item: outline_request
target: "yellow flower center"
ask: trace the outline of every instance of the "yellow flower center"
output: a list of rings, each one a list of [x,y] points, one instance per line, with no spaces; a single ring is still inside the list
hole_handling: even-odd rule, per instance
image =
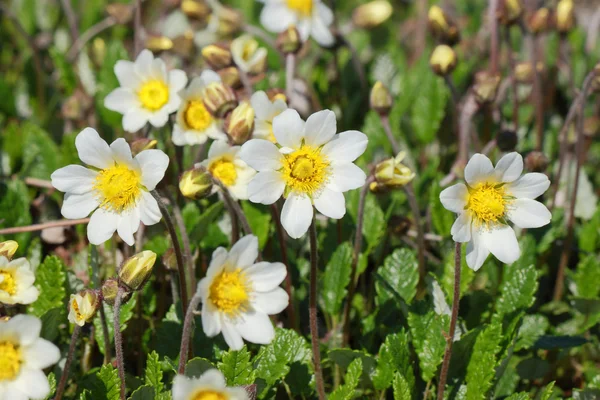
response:
[[[0,290],[7,292],[8,294],[12,296],[16,293],[16,287],[17,289],[16,281],[13,274],[11,272],[4,270],[0,270],[0,275],[3,279],[0,283]]]
[[[114,166],[100,171],[96,178],[94,188],[99,194],[101,198],[100,207],[107,210],[112,210],[117,212],[121,212],[134,206],[141,194],[141,177],[139,173],[122,164],[115,164]]]
[[[255,40],[249,40],[244,43],[241,56],[244,61],[249,61],[256,51],[258,44]]]
[[[227,396],[221,392],[219,392],[211,390],[202,390],[202,391],[195,393],[193,397],[190,398],[190,400],[226,400],[230,397],[228,396]]]
[[[311,196],[316,192],[321,189],[329,175],[329,162],[326,156],[322,155],[320,148],[316,148],[306,145],[302,145],[302,147],[290,154],[284,155],[282,174],[287,186],[287,191],[293,191]]]
[[[231,272],[224,271],[214,279],[209,291],[209,298],[219,311],[225,313],[232,315],[236,315],[245,310],[249,299],[249,289],[247,283],[247,279],[241,269],[237,269]]]
[[[21,353],[19,346],[9,341],[0,341],[0,382],[15,379],[19,372],[22,364]]]
[[[466,207],[479,222],[488,225],[497,222],[503,218],[506,212],[507,205],[510,200],[506,195],[503,186],[500,184],[485,182],[487,183],[481,183],[474,187],[469,189],[469,196]]]
[[[229,186],[234,185],[237,179],[237,172],[234,164],[230,158],[223,157],[218,159],[211,163],[209,167],[209,171],[213,176],[221,181],[224,185]]]
[[[287,0],[287,4],[289,8],[301,14],[306,17],[311,16],[312,14],[313,4],[313,0]]]
[[[71,303],[71,308],[74,312],[78,321],[83,319],[83,316],[79,308],[79,306],[76,300],[77,299],[73,299]]]
[[[151,80],[144,83],[138,92],[139,99],[143,107],[151,111],[155,111],[163,107],[169,101],[169,88],[162,80]]]
[[[207,110],[202,101],[197,100],[193,100],[188,103],[186,108],[184,112],[184,119],[187,125],[191,128],[198,131],[204,131],[212,124],[213,120],[210,114]]]

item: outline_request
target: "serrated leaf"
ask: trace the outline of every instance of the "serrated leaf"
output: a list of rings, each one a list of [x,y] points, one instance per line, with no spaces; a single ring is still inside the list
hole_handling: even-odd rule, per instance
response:
[[[92,400],[92,396],[91,392],[87,389],[84,389],[80,395],[79,400]]]
[[[534,315],[528,315],[524,316],[522,323],[519,329],[517,341],[515,347],[515,351],[531,348],[538,339],[540,337],[545,333],[549,326],[549,321],[545,316],[538,314]]]
[[[237,351],[231,350],[224,354],[220,363],[217,364],[218,369],[223,373],[226,379],[228,386],[235,386],[248,385],[253,383],[255,378],[255,371],[251,362],[251,355],[245,345],[241,350]]]
[[[387,227],[384,214],[375,197],[371,195],[368,195],[365,202],[364,220],[362,232],[368,245],[366,253],[370,253],[380,242],[386,231]]]
[[[153,386],[149,385],[143,385],[139,387],[130,395],[129,400],[146,400],[155,399],[156,393],[155,389]]]
[[[500,342],[502,339],[502,328],[501,324],[490,324],[477,337],[467,369],[466,381],[467,385],[467,400],[486,399],[488,390],[491,388],[492,382],[495,376],[496,360],[496,355],[500,349]]]
[[[120,400],[120,381],[118,376],[118,372],[111,364],[107,364],[102,366],[101,370],[96,374],[101,381],[104,387],[103,393],[94,393],[94,396],[99,395],[103,396],[99,398],[110,400]]]
[[[363,371],[362,366],[362,360],[359,358],[357,358],[352,361],[348,367],[345,377],[344,384],[339,386],[334,392],[332,392],[328,398],[330,400],[350,400],[354,398],[355,390],[358,384]]]
[[[415,380],[413,370],[410,359],[410,346],[408,333],[403,328],[400,332],[388,335],[380,348],[377,363],[377,367],[373,379],[373,384],[376,390],[381,390],[389,388],[398,372],[401,374],[403,380],[411,387],[415,385]]]
[[[35,285],[39,292],[39,297],[35,302],[28,306],[28,313],[40,317],[50,310],[56,308],[61,308],[63,315],[66,314],[66,305],[67,299],[65,287],[66,273],[66,268],[63,262],[57,256],[48,256],[38,268],[35,274],[36,276]]]
[[[579,246],[582,252],[595,252],[598,241],[600,226],[600,208],[598,208],[591,219],[583,223],[579,231]]]
[[[411,119],[413,131],[418,140],[422,143],[429,143],[434,139],[436,134],[445,115],[445,107],[448,95],[448,90],[443,80],[435,75],[428,68],[422,66],[427,72],[419,83],[419,95],[415,97],[412,106]]]
[[[30,207],[29,194],[28,188],[23,181],[17,180],[12,180],[5,183],[0,183],[0,228],[24,226],[31,224],[32,220],[29,208]],[[24,254],[26,247],[31,236],[31,232],[25,232],[10,236],[0,235],[0,241],[4,241],[10,239],[17,241],[19,244],[18,254]]]
[[[57,383],[55,374],[52,372],[50,372],[47,377],[50,388],[50,392],[46,398],[46,400],[48,400],[52,399],[56,390]]]
[[[122,333],[127,328],[129,320],[133,317],[135,305],[137,301],[137,296],[132,296],[130,300],[121,307],[119,318],[120,316],[120,329]],[[104,354],[105,348],[104,338],[100,316],[100,311],[95,316],[93,322],[96,332],[98,332],[96,339],[99,348],[102,354]],[[110,342],[112,344],[114,340],[114,325],[113,321],[114,319],[113,308],[105,303],[103,303],[104,310],[106,316]]]
[[[215,369],[214,365],[208,360],[204,358],[199,357],[195,357],[186,363],[185,375],[189,377],[197,378],[201,376],[205,372],[210,369]]]
[[[555,383],[554,381],[550,383],[542,390],[540,397],[540,400],[549,400],[552,395]]]
[[[442,359],[446,343],[443,332],[448,330],[448,317],[444,315],[439,315],[435,313],[427,303],[424,302],[414,303],[408,317],[408,322],[413,340],[413,345],[418,356],[421,369],[421,376],[425,382],[429,382],[433,378]]]
[[[268,385],[273,385],[279,380],[285,377],[290,370],[290,365],[295,362],[303,364],[310,363],[311,357],[310,347],[306,340],[296,332],[292,330],[277,328],[274,340],[268,345],[261,347],[255,361],[256,377],[264,379]]]
[[[504,279],[500,287],[500,295],[496,303],[496,318],[506,315],[518,310],[524,310],[530,307],[535,300],[535,296],[538,286],[538,273],[533,262],[535,259],[535,245],[528,246],[523,244],[522,259],[510,265],[505,265]],[[529,248],[533,250],[525,250]]]
[[[155,393],[157,394],[161,393],[164,387],[163,380],[163,373],[161,363],[159,360],[159,356],[154,350],[149,354],[148,354],[145,371],[145,381],[146,385],[151,385],[155,389]]]
[[[574,294],[579,297],[588,299],[597,298],[600,291],[600,285],[597,283],[600,282],[600,262],[598,259],[596,254],[590,254],[578,263],[576,271],[573,275],[574,290]]]
[[[329,314],[335,316],[339,314],[343,300],[345,299],[347,292],[347,287],[351,280],[352,246],[347,241],[338,246],[327,264],[324,275],[321,292],[323,296],[323,309]]]
[[[357,350],[353,350],[346,348],[341,348],[339,349],[334,349],[329,351],[328,356],[331,361],[343,368],[348,368],[352,361],[358,358],[360,358],[362,362],[362,384],[368,384],[372,375],[376,368],[376,359],[365,351]]]
[[[506,400],[530,400],[529,394],[525,392],[520,392],[522,393],[515,393],[506,398]]]
[[[412,395],[411,391],[413,386],[403,377],[403,375],[396,371],[393,382],[393,392],[394,400],[412,400]]]
[[[392,299],[396,296],[400,296],[406,303],[410,303],[416,294],[416,290],[419,278],[418,271],[418,263],[414,252],[406,248],[396,250],[385,259],[383,266],[378,269],[377,273],[385,282],[385,286],[378,280],[376,283],[377,299],[377,303],[381,305]],[[390,293],[390,289],[394,289],[394,293]]]

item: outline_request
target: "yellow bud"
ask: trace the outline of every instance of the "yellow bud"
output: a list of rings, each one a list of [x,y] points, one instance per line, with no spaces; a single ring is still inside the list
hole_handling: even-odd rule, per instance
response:
[[[519,19],[523,12],[523,9],[520,0],[503,0],[500,4],[498,15],[500,22],[505,25],[510,25],[514,23]]]
[[[389,19],[393,11],[391,4],[387,1],[383,0],[377,0],[361,5],[355,9],[352,16],[353,22],[356,26],[367,29],[377,27]]]
[[[119,284],[117,278],[110,278],[103,282],[101,289],[102,297],[103,301],[112,306],[114,303],[119,288]],[[131,297],[131,292],[127,288],[123,288],[124,292],[122,303],[126,303]]]
[[[438,45],[434,50],[431,56],[430,61],[430,65],[433,70],[437,75],[441,76],[445,76],[449,74],[453,71],[456,66],[457,62],[457,58],[455,53],[453,49],[449,46],[445,45]]]
[[[434,5],[429,9],[428,16],[428,21],[430,30],[433,36],[442,42],[451,45],[456,44],[460,38],[460,33],[456,24],[439,6]]]
[[[276,42],[276,46],[282,53],[287,54],[295,54],[301,49],[302,43],[299,33],[295,26],[291,25],[285,30],[280,33],[277,37]]]
[[[286,103],[287,103],[287,97],[284,92],[280,89],[268,89],[267,91],[267,95],[269,99],[273,102],[276,100],[280,100]]]
[[[213,82],[206,87],[203,93],[203,98],[206,109],[216,118],[223,118],[238,105],[235,93],[232,88],[221,82]]]
[[[167,37],[163,36],[149,36],[146,40],[146,48],[154,52],[170,50],[173,46],[173,41]]]
[[[68,319],[71,323],[83,326],[86,322],[90,322],[93,318],[100,304],[100,297],[98,292],[94,290],[86,289],[76,294],[71,294],[69,302],[69,310]]]
[[[255,110],[254,110],[248,101],[244,101],[237,106],[227,118],[225,124],[225,129],[228,134],[236,145],[240,145],[246,142],[252,134],[254,127]]]
[[[135,156],[141,152],[146,150],[155,149],[157,146],[157,140],[145,138],[135,139],[131,144],[131,147],[132,155]]]
[[[572,0],[560,0],[557,5],[556,12],[556,22],[557,28],[560,33],[565,33],[569,32],[572,28],[574,24],[575,20],[574,11],[574,5]]]
[[[118,24],[123,25],[127,24],[132,20],[133,14],[133,6],[129,4],[117,3],[113,3],[106,6],[106,12],[117,21]]]
[[[447,29],[448,25],[447,19],[445,14],[441,7],[437,6],[438,5],[434,5],[429,8],[428,14],[428,19],[430,26],[434,29],[443,29],[441,30]]]
[[[152,272],[153,267],[157,257],[156,253],[149,251],[143,251],[126,260],[119,270],[119,278],[127,287],[134,291],[141,289],[149,278]]]
[[[541,33],[548,29],[550,20],[550,12],[548,8],[542,7],[534,12],[528,19],[528,25],[529,29],[532,33],[537,34]]]
[[[214,45],[209,45],[203,48],[201,52],[203,58],[213,69],[218,70],[230,66],[232,63],[232,55],[229,49],[222,46],[212,44]]]
[[[106,44],[104,40],[100,37],[96,37],[92,42],[91,51],[91,56],[93,60],[96,65],[103,65],[106,55],[107,50],[106,49]]]
[[[531,83],[533,79],[533,65],[529,62],[520,62],[515,66],[514,73],[515,78],[517,82],[522,83]]]
[[[473,90],[475,95],[476,101],[480,104],[486,104],[490,103],[494,101],[496,97],[500,81],[501,80],[499,75],[495,75],[484,71],[476,74],[475,77],[475,83],[473,86]]]
[[[206,197],[211,194],[213,186],[212,178],[205,168],[200,166],[186,171],[182,174],[179,183],[179,188],[182,194],[187,198],[197,200]]]
[[[198,1],[192,0],[183,0],[181,3],[181,10],[189,17],[199,19],[205,19],[210,13],[210,8],[204,3]]]
[[[237,67],[233,66],[225,68],[219,70],[218,73],[220,75],[222,82],[226,85],[231,87],[235,89],[240,88],[242,84],[239,71]]]
[[[7,240],[9,241],[0,242],[0,256],[3,256],[10,260],[14,255],[18,248],[18,244],[17,242],[12,240]]]
[[[397,188],[405,185],[414,179],[415,173],[402,163],[402,162],[406,155],[404,152],[400,152],[396,157],[385,160],[377,165],[375,171],[375,177],[378,183],[389,188]]]
[[[388,89],[384,86],[382,82],[377,81],[373,87],[370,94],[370,107],[375,111],[381,115],[387,115],[391,109],[393,101],[390,93]]]

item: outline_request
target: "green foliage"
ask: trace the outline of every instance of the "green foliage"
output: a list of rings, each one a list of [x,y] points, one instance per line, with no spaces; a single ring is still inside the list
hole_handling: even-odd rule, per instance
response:
[[[345,375],[344,384],[340,386],[334,391],[331,394],[328,398],[331,400],[352,400],[355,396],[355,390],[359,382],[362,372],[362,360],[359,358],[355,358],[350,364]]]
[[[32,219],[29,210],[29,194],[26,186],[22,181],[16,180],[12,180],[4,184],[0,182],[0,222],[1,226],[6,227],[11,227],[24,226],[32,223]],[[16,240],[20,245],[18,252],[22,255],[31,235],[30,233],[26,232],[9,237],[0,235],[0,240],[3,241],[9,239]]]
[[[422,379],[426,382],[430,381],[434,376],[442,360],[446,342],[443,334],[448,328],[448,317],[444,315],[440,316],[430,309],[429,305],[424,302],[414,303],[409,314],[408,321],[412,337],[413,345],[418,356]]]
[[[111,365],[104,365],[97,374],[97,376],[100,380],[100,382],[92,391],[93,395],[103,399],[110,400],[120,400],[120,386],[121,384],[118,375],[118,371]]]
[[[596,254],[590,254],[579,262],[576,271],[573,275],[573,281],[575,285],[576,294],[578,297],[591,299],[593,298],[597,298],[600,292],[600,285],[597,284],[600,282],[600,262],[598,259]]]
[[[276,336],[272,343],[261,348],[256,357],[255,361],[256,377],[263,379],[269,385],[273,385],[288,374],[290,370],[290,366],[295,363],[304,364],[308,364],[312,357],[310,351],[309,345],[304,338],[294,331],[286,329],[276,329]]]
[[[411,303],[416,293],[417,284],[419,279],[418,270],[418,264],[415,253],[409,249],[403,248],[395,251],[385,259],[384,264],[378,271],[379,276],[382,278],[376,282],[377,300],[379,304],[385,304],[385,302],[392,299],[397,295],[407,303]]]
[[[255,379],[255,371],[251,361],[251,353],[244,347],[238,351],[231,350],[224,354],[221,362],[217,365],[219,370],[223,373],[229,386],[238,386],[252,384]]]
[[[401,384],[406,384],[410,388],[414,387],[415,381],[413,370],[410,357],[410,338],[407,332],[403,330],[396,334],[391,334],[387,336],[385,341],[380,347],[376,370],[373,376],[373,384],[376,389],[380,390],[389,388],[393,381],[400,376],[403,383]]]
[[[348,241],[339,245],[328,262],[324,274],[322,287],[321,291],[323,295],[323,309],[331,315],[335,315],[339,314],[344,299],[347,293],[347,287],[351,279],[352,247]]]
[[[128,327],[128,323],[133,316],[137,300],[137,296],[132,296],[130,300],[125,304],[121,308],[119,316],[120,322],[120,328],[121,332],[125,331]],[[108,334],[111,344],[114,340],[114,319],[113,308],[105,303],[103,303],[104,312],[106,316],[106,323],[108,330]],[[101,333],[103,330],[101,321],[100,312],[95,315],[93,322],[96,332]],[[102,333],[95,336],[98,343],[99,349],[104,355],[105,348],[104,337]]]
[[[164,387],[163,378],[163,373],[161,364],[159,360],[159,355],[154,351],[148,355],[145,371],[145,385],[152,387],[155,393],[158,394],[162,391]]]
[[[403,375],[398,372],[395,375],[393,383],[393,392],[394,400],[412,400],[412,387],[406,380]]]
[[[467,383],[467,400],[483,399],[488,398],[486,394],[491,387],[495,375],[496,359],[496,355],[500,349],[499,345],[502,338],[502,327],[498,324],[491,324],[481,331],[477,337],[467,369],[466,381]]]
[[[50,256],[45,258],[44,262],[39,266],[36,272],[36,278],[35,285],[40,293],[38,299],[28,307],[28,313],[36,316],[41,317],[49,311],[56,308],[63,310],[62,318],[64,318],[66,309],[67,299],[65,287],[66,275],[65,265],[58,257]]]

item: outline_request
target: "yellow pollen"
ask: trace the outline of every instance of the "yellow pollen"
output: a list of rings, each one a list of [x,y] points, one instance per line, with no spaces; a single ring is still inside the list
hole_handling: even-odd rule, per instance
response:
[[[231,272],[224,271],[214,279],[209,291],[209,298],[219,311],[225,313],[235,316],[246,309],[249,298],[249,292],[247,284],[247,279],[241,269],[237,269]]]
[[[504,188],[500,185],[493,183],[485,182],[487,183],[481,183],[474,187],[469,189],[469,196],[466,207],[479,222],[488,225],[497,222],[504,217],[509,199],[505,194]]]
[[[227,396],[221,392],[219,392],[211,390],[202,390],[202,391],[195,393],[193,397],[189,400],[226,400],[230,397],[228,396]]]
[[[209,167],[209,171],[213,176],[221,181],[224,185],[229,186],[234,185],[237,179],[237,172],[234,164],[230,158],[226,157],[222,157],[212,162]]]
[[[306,17],[308,17],[312,15],[313,4],[313,0],[287,0],[287,4],[289,8],[301,14]]]
[[[75,313],[77,321],[83,319],[83,315],[81,313],[78,305],[76,300],[73,300],[71,304],[71,308]]]
[[[202,101],[196,100],[191,100],[188,104],[184,112],[184,119],[186,124],[191,128],[198,131],[203,131],[207,129],[211,124],[213,120],[210,114],[207,110]]]
[[[16,287],[17,289],[16,281],[12,273],[8,271],[4,270],[0,270],[0,274],[3,278],[2,282],[0,282],[0,290],[7,292],[11,296],[16,294]]]
[[[245,43],[244,43],[242,51],[242,59],[247,62],[253,56],[256,51],[256,42],[251,40],[250,40]]]
[[[19,373],[22,363],[20,347],[9,341],[0,341],[0,382],[15,379]]]
[[[151,111],[155,111],[163,107],[169,101],[169,88],[162,80],[151,80],[144,83],[138,92],[139,99],[143,107]]]
[[[128,209],[135,205],[141,194],[141,177],[139,173],[122,164],[116,164],[109,168],[102,170],[98,173],[94,187],[100,197],[100,207],[106,210],[111,210],[119,213]]]
[[[314,148],[304,144],[300,149],[284,156],[282,172],[288,191],[293,191],[311,196],[316,192],[322,188],[329,175],[329,170],[328,168],[330,164],[326,156],[322,155],[320,148]]]

